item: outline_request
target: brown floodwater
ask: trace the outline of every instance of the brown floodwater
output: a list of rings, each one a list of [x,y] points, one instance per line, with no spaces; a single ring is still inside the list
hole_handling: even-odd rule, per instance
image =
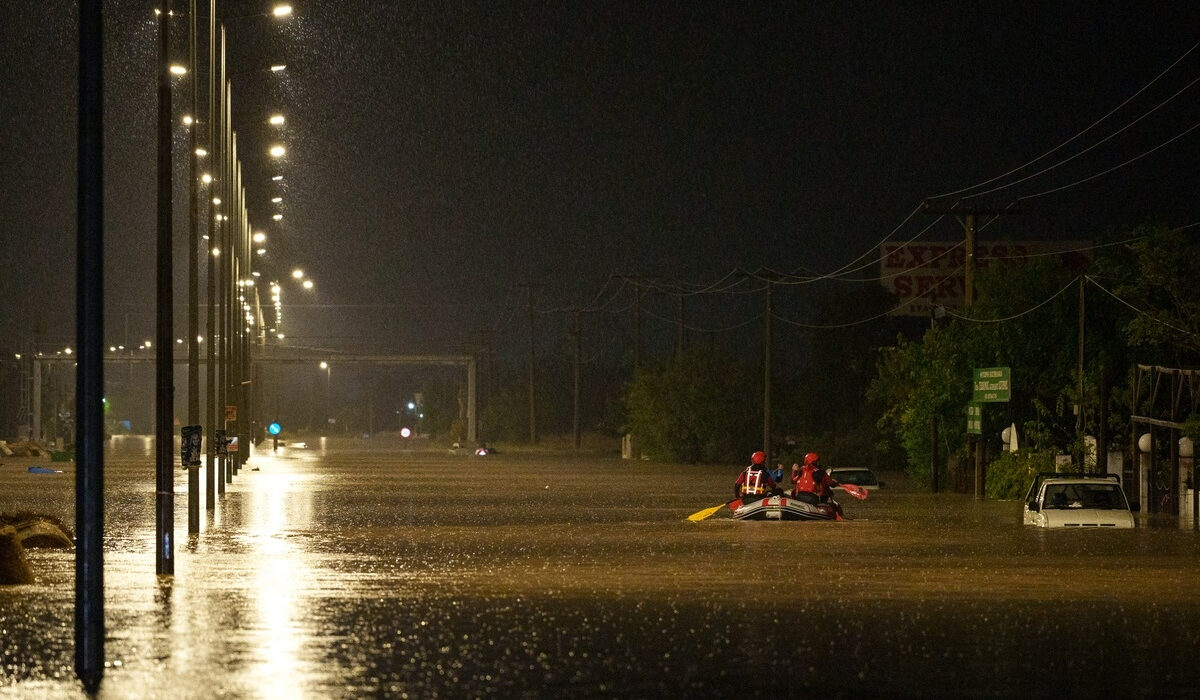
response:
[[[195,537],[186,535],[186,472],[177,471],[175,577],[155,577],[153,443],[125,436],[112,442],[106,465],[105,575],[108,665],[100,698],[327,697],[699,697],[821,695],[839,697],[1194,697],[1200,680],[1200,536],[1170,520],[1141,519],[1135,531],[1040,531],[1021,526],[1019,502],[975,502],[969,495],[918,493],[893,474],[865,502],[844,497],[847,522],[733,522],[725,511],[696,524],[687,515],[727,499],[739,468],[656,464],[546,453],[475,455],[406,450],[397,442],[345,440],[257,455],[235,479]],[[0,587],[0,698],[83,697],[73,670],[74,553],[32,549],[35,585]],[[0,511],[35,510],[73,521],[73,465],[7,458],[0,468]],[[28,474],[32,464],[65,468],[64,474]]]

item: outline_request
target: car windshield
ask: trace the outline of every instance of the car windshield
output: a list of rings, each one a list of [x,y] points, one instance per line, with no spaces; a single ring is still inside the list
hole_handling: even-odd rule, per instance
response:
[[[1126,509],[1127,507],[1119,488],[1113,483],[1072,483],[1070,484],[1047,484],[1044,501],[1044,507],[1050,509]]]

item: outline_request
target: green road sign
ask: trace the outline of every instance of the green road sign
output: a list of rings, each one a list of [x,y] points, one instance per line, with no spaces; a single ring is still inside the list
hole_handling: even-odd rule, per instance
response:
[[[982,404],[976,403],[969,403],[967,407],[967,426],[966,430],[967,434],[982,435]]]
[[[1009,367],[996,367],[992,368],[974,368],[973,394],[972,401],[980,403],[993,402],[1006,402],[1010,400],[1011,379]]]

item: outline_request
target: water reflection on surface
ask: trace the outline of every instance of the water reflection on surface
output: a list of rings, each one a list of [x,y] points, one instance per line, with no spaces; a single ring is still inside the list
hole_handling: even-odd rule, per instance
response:
[[[335,441],[259,455],[235,479],[196,539],[186,540],[186,473],[177,472],[177,575],[161,581],[154,576],[153,450],[134,440],[113,446],[106,483],[107,670],[101,697],[548,697],[776,695],[780,694],[1069,697],[1104,695],[1189,697],[1200,677],[1192,650],[1200,647],[1197,535],[1173,526],[1124,531],[1041,532],[1020,526],[1019,505],[889,488],[845,505],[850,521],[839,523],[732,522],[724,512],[700,524],[685,521],[687,514],[725,500],[737,468],[671,466],[547,456],[420,453]],[[37,585],[0,588],[0,697],[79,697],[73,674],[73,554],[34,551]],[[34,509],[73,519],[73,475],[35,475],[0,466],[0,510]]]

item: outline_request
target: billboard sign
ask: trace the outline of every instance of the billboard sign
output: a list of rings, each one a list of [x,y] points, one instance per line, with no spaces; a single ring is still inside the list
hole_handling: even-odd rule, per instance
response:
[[[880,283],[897,298],[899,306],[890,314],[894,316],[929,316],[937,307],[960,308],[964,305],[966,249],[962,241],[885,243],[880,246]],[[1057,253],[1064,265],[1075,266],[1087,259],[1088,252],[1080,252],[1092,245],[1086,241],[1025,241],[1021,242],[982,242],[977,245],[976,266],[981,269],[990,265],[1017,263]]]

